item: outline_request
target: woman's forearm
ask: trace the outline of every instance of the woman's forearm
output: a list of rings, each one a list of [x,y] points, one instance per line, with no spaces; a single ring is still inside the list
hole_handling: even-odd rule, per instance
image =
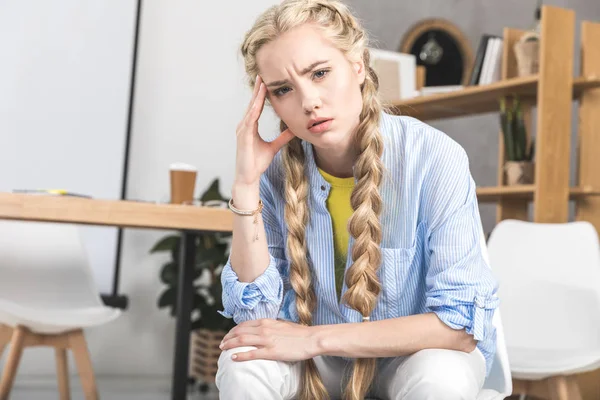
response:
[[[262,217],[259,213],[256,225],[254,216],[241,216],[234,213],[233,230],[230,258],[232,268],[238,276],[239,282],[252,282],[265,271],[269,264],[270,260]],[[232,197],[235,208],[246,210],[255,210],[258,206],[260,197],[259,192],[259,185],[238,185],[234,184],[232,191]]]
[[[326,355],[355,358],[398,357],[412,354],[423,349],[430,348],[450,349],[468,352],[474,350],[476,343],[472,335],[467,334],[465,330],[455,330],[446,325],[433,313],[423,314],[371,322],[325,325],[311,327],[319,355]]]

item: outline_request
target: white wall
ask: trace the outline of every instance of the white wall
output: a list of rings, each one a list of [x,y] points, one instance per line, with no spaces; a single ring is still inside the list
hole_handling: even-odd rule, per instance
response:
[[[11,191],[15,189],[65,189],[99,198],[119,198],[121,193],[135,16],[135,0],[100,2],[93,0],[65,0],[60,2],[8,0],[0,4],[0,191]],[[111,293],[116,253],[117,229],[102,227],[81,227],[99,290],[103,293]]]
[[[142,11],[135,111],[131,148],[128,192],[127,198],[165,201],[168,197],[168,164],[178,161],[196,164],[199,169],[197,184],[198,192],[206,187],[214,177],[220,177],[224,194],[229,195],[234,173],[235,129],[252,93],[243,85],[243,70],[238,50],[243,34],[251,25],[258,13],[278,1],[266,0],[224,2],[166,1],[145,2]],[[174,320],[166,311],[156,309],[156,299],[162,288],[157,274],[164,260],[161,256],[150,256],[147,251],[165,232],[146,230],[125,230],[122,259],[121,291],[130,297],[130,306],[120,319],[106,326],[88,331],[88,340],[97,375],[135,375],[168,378],[172,368]],[[53,353],[47,349],[30,349],[25,352],[17,380],[39,375],[54,377]],[[278,128],[271,110],[265,109],[266,113],[261,120],[262,136],[272,136]]]

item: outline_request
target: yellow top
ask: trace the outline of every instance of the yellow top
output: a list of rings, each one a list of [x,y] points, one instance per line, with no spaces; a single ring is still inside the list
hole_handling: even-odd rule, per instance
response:
[[[332,186],[326,204],[331,216],[332,222],[334,243],[335,273],[336,288],[339,299],[343,284],[349,240],[349,233],[347,227],[348,221],[353,212],[350,200],[352,191],[355,184],[354,177],[346,178],[340,178],[330,175],[319,168],[319,171],[325,180]]]

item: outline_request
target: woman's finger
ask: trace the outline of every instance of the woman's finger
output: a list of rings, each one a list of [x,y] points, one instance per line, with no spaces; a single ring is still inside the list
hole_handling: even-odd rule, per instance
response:
[[[250,320],[244,321],[238,324],[237,327],[247,327],[251,326],[255,327],[260,326],[274,322],[275,322],[275,320],[263,318],[264,319],[260,319]]]
[[[237,135],[244,134],[253,134],[258,135],[258,132],[254,129],[257,123],[263,108],[264,104],[264,83],[261,83],[256,97],[252,106],[242,121],[240,131]]]
[[[234,331],[233,329],[225,335],[222,340],[222,342],[224,342],[233,338],[243,335],[247,334],[258,335],[257,328],[257,327],[248,326],[246,327],[237,326]]]
[[[257,334],[258,330],[255,328],[258,328],[266,326],[270,326],[278,321],[271,319],[258,319],[256,320],[248,320],[240,323],[229,331],[223,338],[222,341],[228,340],[233,337],[238,336],[244,333],[248,333]]]
[[[252,107],[253,104],[260,87],[260,85],[262,82],[262,80],[259,75],[257,75],[254,86],[252,96],[249,102],[248,106],[246,110],[246,114],[248,114],[248,113]]]
[[[239,352],[232,355],[232,359],[236,361],[246,361],[258,359],[272,360],[273,356],[268,349],[264,348],[260,348],[256,350],[252,350],[244,352]]]
[[[265,101],[266,97],[266,89],[264,83],[261,83],[256,97],[254,103],[247,116],[247,126],[251,126],[257,123],[264,108]]]
[[[219,346],[222,350],[226,350],[238,347],[247,346],[253,346],[257,347],[260,346],[264,346],[266,342],[266,339],[257,335],[245,334],[243,335],[237,336],[225,341]]]
[[[278,152],[283,146],[291,141],[295,136],[289,129],[284,130],[279,136],[269,143],[271,149],[274,154]]]

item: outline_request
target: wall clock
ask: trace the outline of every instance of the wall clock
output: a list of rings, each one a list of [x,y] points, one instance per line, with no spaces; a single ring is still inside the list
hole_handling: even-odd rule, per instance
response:
[[[422,20],[410,27],[404,36],[398,51],[415,55],[418,66],[426,67],[425,78],[425,86],[467,85],[470,77],[470,73],[473,63],[473,51],[467,38],[459,28],[449,21],[435,18]]]

